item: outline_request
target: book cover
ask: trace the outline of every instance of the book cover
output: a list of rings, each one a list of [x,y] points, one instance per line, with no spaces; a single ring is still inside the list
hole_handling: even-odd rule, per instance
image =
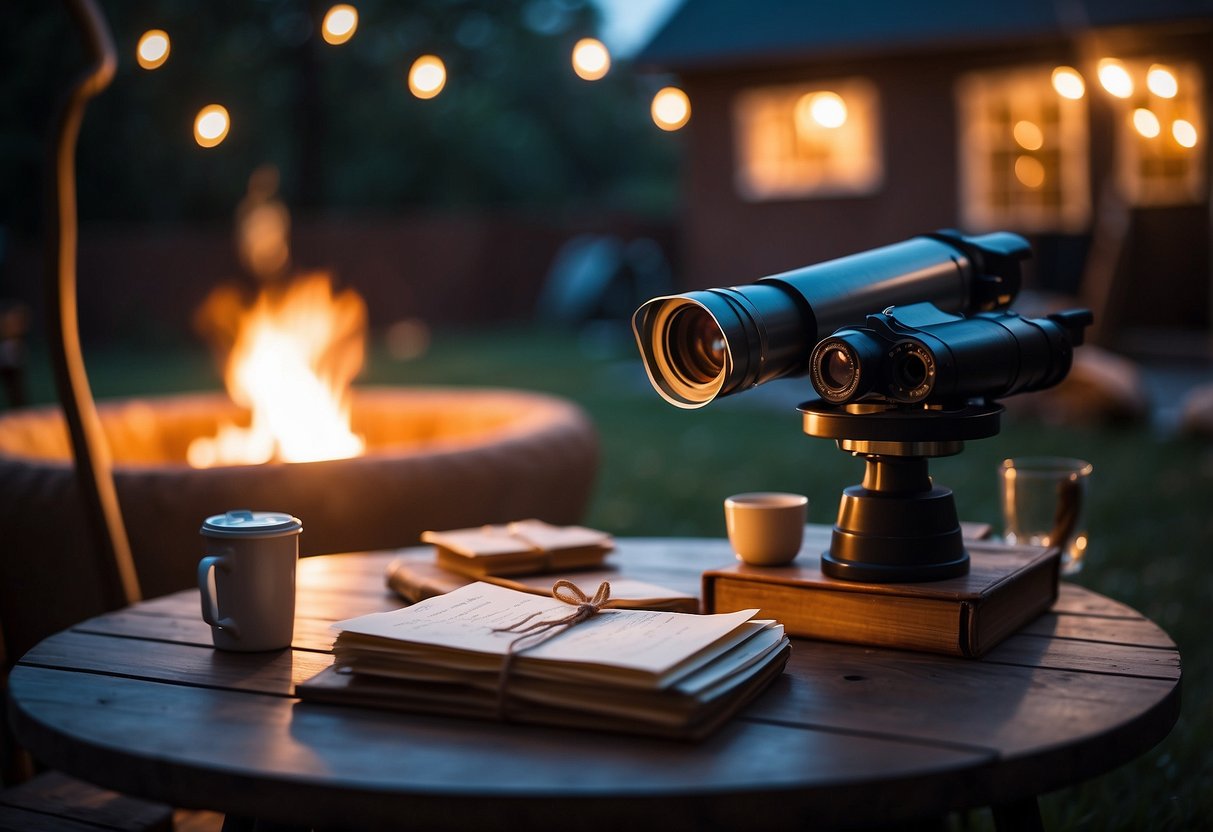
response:
[[[760,615],[781,621],[793,636],[972,657],[980,656],[1026,623],[1050,608],[1057,597],[1059,558],[1057,552],[1035,547],[1017,547],[989,541],[966,541],[971,560],[970,574],[946,580],[922,583],[867,583],[837,580],[821,573],[819,552],[828,547],[828,534],[812,535],[796,561],[787,567],[763,568],[738,564],[706,571],[703,576],[704,607],[709,613],[757,607]]]

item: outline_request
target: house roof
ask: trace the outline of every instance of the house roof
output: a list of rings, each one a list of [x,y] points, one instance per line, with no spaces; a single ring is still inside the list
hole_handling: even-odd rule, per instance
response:
[[[640,63],[676,70],[821,57],[844,52],[878,52],[975,46],[1078,34],[1084,30],[1127,25],[1213,19],[1213,0],[1016,0],[1012,2],[957,0],[685,0],[637,57]]]

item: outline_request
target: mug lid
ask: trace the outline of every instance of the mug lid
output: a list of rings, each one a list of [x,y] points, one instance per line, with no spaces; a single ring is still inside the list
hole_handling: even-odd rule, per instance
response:
[[[302,523],[298,518],[283,512],[241,510],[229,510],[223,514],[207,517],[201,528],[201,533],[220,536],[241,537],[261,537],[283,535],[302,532]]]

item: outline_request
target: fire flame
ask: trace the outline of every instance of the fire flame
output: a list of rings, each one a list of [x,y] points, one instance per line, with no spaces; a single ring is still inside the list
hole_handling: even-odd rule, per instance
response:
[[[228,350],[224,381],[232,401],[252,412],[248,428],[225,422],[215,436],[195,438],[186,452],[189,465],[199,468],[237,464],[258,464],[270,461],[300,462],[353,457],[364,453],[365,441],[350,429],[350,384],[361,369],[365,354],[366,309],[362,298],[351,289],[335,293],[328,275],[321,272],[298,277],[287,285],[266,287],[250,304],[236,287],[220,287],[213,291],[199,311],[198,323],[218,347]]]

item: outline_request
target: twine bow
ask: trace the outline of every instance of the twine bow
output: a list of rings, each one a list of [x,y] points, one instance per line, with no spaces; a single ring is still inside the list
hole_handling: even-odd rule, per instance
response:
[[[558,580],[553,585],[551,592],[552,597],[577,608],[562,618],[543,620],[527,624],[542,612],[535,612],[507,627],[493,628],[493,632],[510,632],[518,634],[508,645],[499,676],[498,685],[498,717],[506,719],[506,690],[514,657],[520,652],[543,643],[562,632],[591,618],[609,604],[610,584],[606,581],[601,582],[593,597],[588,596],[572,582],[567,580]],[[535,637],[539,639],[518,649],[519,644]]]

